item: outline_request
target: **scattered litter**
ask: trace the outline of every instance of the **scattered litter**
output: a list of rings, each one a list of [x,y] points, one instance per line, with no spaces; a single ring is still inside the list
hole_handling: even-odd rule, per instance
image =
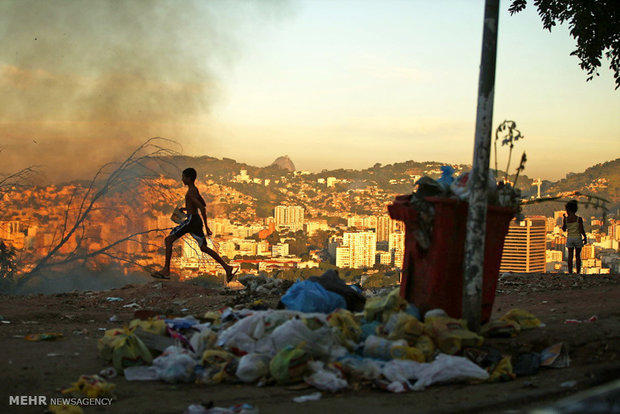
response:
[[[316,392],[306,395],[300,396],[293,398],[293,402],[300,403],[302,403],[310,401],[315,401],[320,400],[322,396],[322,392]]]
[[[47,356],[50,357],[59,357],[63,355],[62,353],[48,353]]]
[[[588,319],[584,320],[572,319],[566,319],[564,322],[564,324],[574,324],[589,323],[594,322],[598,320],[598,318],[595,314]]]
[[[118,302],[123,301],[123,298],[117,297],[107,297],[106,300],[108,302]]]
[[[569,380],[571,381],[567,381],[560,384],[561,387],[566,388],[571,388],[576,386],[578,382],[575,380]]]
[[[116,369],[113,367],[109,367],[101,370],[99,373],[100,376],[106,379],[112,379],[118,376]]]
[[[335,392],[348,388],[348,384],[339,371],[326,369],[323,362],[319,361],[312,361],[309,363],[310,369],[314,372],[309,376],[304,378],[304,380],[307,384],[311,385],[320,390]]]
[[[10,324],[11,322],[7,320],[4,320],[4,319],[0,321],[2,324]]]
[[[80,396],[84,396],[88,398],[95,398],[107,396],[111,396],[116,384],[109,383],[103,378],[98,375],[83,375],[79,377],[78,381],[74,382],[71,387],[60,390],[62,394],[70,394]]]
[[[29,334],[24,337],[26,340],[34,342],[55,340],[63,337],[62,333],[55,332],[51,332],[49,333]]]
[[[559,367],[570,362],[564,344],[558,344],[540,354],[533,352],[520,355],[506,355],[484,344],[485,338],[468,330],[465,320],[451,318],[441,309],[428,311],[422,323],[418,308],[401,297],[397,288],[374,291],[367,301],[355,288],[341,286],[335,273],[295,284],[282,297],[284,305],[297,309],[265,309],[265,304],[252,298],[253,308],[227,307],[195,316],[176,313],[166,318],[165,314],[179,311],[142,308],[134,312],[134,319],[121,328],[107,329],[97,343],[101,357],[114,367],[99,371],[99,378],[107,380],[123,374],[127,381],[161,381],[171,383],[217,384],[222,383],[252,383],[259,387],[276,383],[297,391],[314,387],[317,392],[295,398],[295,403],[323,398],[321,392],[337,392],[367,384],[393,392],[419,391],[436,383],[467,381],[509,381],[518,376],[535,375],[540,365]],[[524,329],[542,326],[531,313],[517,309],[484,326],[485,336],[514,337]],[[258,413],[258,408],[246,404],[225,408],[192,404],[185,413]],[[277,289],[286,285],[267,278],[243,276],[246,291],[272,285]],[[285,298],[296,290],[297,302],[287,305]],[[188,300],[177,300],[172,303],[181,308]],[[87,335],[87,329],[73,331],[73,335]],[[140,304],[134,302],[123,306],[138,309]],[[109,321],[120,321],[114,314]]]
[[[570,358],[566,347],[564,343],[558,343],[542,351],[541,356],[541,366],[556,368],[565,368],[570,366]]]
[[[108,320],[111,322],[115,322],[120,320],[119,319],[116,315],[112,315]]]
[[[255,353],[243,355],[240,360],[235,375],[242,381],[246,383],[251,383],[269,374],[269,366],[271,359],[270,355]]]

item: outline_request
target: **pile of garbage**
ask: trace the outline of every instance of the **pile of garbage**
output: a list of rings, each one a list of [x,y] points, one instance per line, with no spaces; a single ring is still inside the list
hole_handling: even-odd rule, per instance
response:
[[[329,272],[321,277],[294,283],[281,298],[280,309],[253,310],[247,309],[236,310],[229,308],[196,316],[169,318],[164,316],[133,320],[124,328],[107,330],[97,343],[101,357],[112,364],[116,372],[121,373],[130,381],[163,381],[169,383],[186,383],[217,384],[225,382],[255,384],[260,385],[306,383],[321,391],[336,392],[370,386],[394,392],[419,391],[435,383],[462,381],[475,382],[509,380],[518,375],[533,375],[542,366],[567,366],[571,362],[564,346],[559,344],[539,354],[531,353],[514,357],[485,346],[485,337],[501,336],[512,337],[524,330],[543,326],[537,318],[523,310],[516,309],[485,325],[480,334],[469,331],[464,320],[451,318],[439,309],[429,311],[422,317],[416,307],[400,297],[397,288],[387,294],[366,299],[356,287],[349,286],[339,279],[336,272]],[[192,412],[213,412],[205,408],[194,407]],[[246,280],[248,287],[256,281]],[[256,288],[266,285],[258,282]]]
[[[294,282],[276,278],[270,278],[263,275],[254,276],[254,275],[241,275],[237,280],[246,288],[242,290],[225,290],[224,293],[231,296],[228,305],[234,309],[238,309],[249,308],[257,310],[275,307],[280,297],[290,288]]]

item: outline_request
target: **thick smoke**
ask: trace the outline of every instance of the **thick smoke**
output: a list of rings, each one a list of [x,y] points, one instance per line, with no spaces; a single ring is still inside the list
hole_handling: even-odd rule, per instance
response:
[[[279,2],[228,2],[140,0],[123,1],[33,0],[5,0],[0,3],[0,33],[3,43],[0,53],[0,120],[1,173],[15,171],[30,165],[43,165],[48,176],[54,181],[90,175],[98,166],[108,161],[122,159],[132,149],[151,136],[165,136],[182,142],[188,127],[206,113],[218,95],[217,72],[225,70],[234,59],[239,40],[235,35],[235,26],[272,12],[283,5]]]

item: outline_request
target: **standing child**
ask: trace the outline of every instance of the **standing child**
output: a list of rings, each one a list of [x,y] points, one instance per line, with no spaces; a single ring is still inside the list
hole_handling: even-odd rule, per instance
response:
[[[573,269],[573,257],[575,254],[576,269],[579,274],[581,271],[581,250],[584,245],[587,244],[587,238],[584,227],[582,218],[576,215],[578,208],[577,200],[571,200],[564,206],[568,215],[564,215],[562,230],[567,232],[567,237],[566,246],[568,250],[568,273],[572,273]]]
[[[206,214],[206,203],[200,194],[195,184],[197,174],[195,169],[191,168],[186,168],[182,174],[182,181],[188,188],[185,198],[185,207],[180,209],[187,215],[187,219],[173,229],[165,239],[165,245],[166,249],[164,266],[161,271],[152,273],[152,277],[168,279],[170,274],[170,265],[173,243],[184,235],[188,233],[197,241],[201,250],[213,258],[223,267],[226,272],[226,283],[230,282],[233,278],[238,270],[233,271],[233,267],[229,265],[220,257],[218,253],[207,246],[205,234],[203,231],[203,217],[207,236],[211,236],[212,232],[208,226]]]

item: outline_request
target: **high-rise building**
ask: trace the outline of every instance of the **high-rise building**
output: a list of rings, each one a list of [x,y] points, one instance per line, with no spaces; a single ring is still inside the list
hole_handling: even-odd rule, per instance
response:
[[[511,221],[505,241],[500,268],[500,272],[536,273],[535,272],[545,272],[546,251],[545,238],[546,222],[546,218],[542,216],[531,216],[520,222],[515,220]]]
[[[279,243],[272,246],[272,257],[287,256],[289,255],[289,247],[288,243]]]
[[[339,267],[362,268],[369,268],[374,266],[376,258],[376,234],[373,232],[365,231],[363,232],[345,232],[343,235],[343,246],[336,248],[336,265]],[[348,267],[346,265],[348,261]],[[348,255],[348,260],[346,259]]]
[[[583,246],[581,253],[581,258],[585,260],[589,259],[593,259],[596,258],[595,253],[595,246],[592,244],[588,245]]]
[[[388,241],[392,226],[392,219],[387,215],[382,215],[377,218],[377,242],[384,241]]]
[[[400,231],[397,231],[390,234],[389,239],[389,244],[388,248],[390,253],[391,253],[394,265],[395,266],[402,269],[403,261],[404,257],[405,243],[405,239],[404,232]]]
[[[376,256],[376,263],[384,265],[390,265],[392,262],[392,254],[388,252],[377,251]]]
[[[565,214],[566,216],[566,211],[564,210],[560,210],[562,211],[554,211],[554,217],[556,225],[562,226],[563,222],[563,218]]]
[[[303,207],[299,206],[277,206],[274,210],[274,219],[276,226],[285,228],[289,229],[293,231],[303,230],[304,220],[304,211]]]
[[[350,246],[337,246],[335,248],[336,266],[339,268],[351,268],[351,261]]]

